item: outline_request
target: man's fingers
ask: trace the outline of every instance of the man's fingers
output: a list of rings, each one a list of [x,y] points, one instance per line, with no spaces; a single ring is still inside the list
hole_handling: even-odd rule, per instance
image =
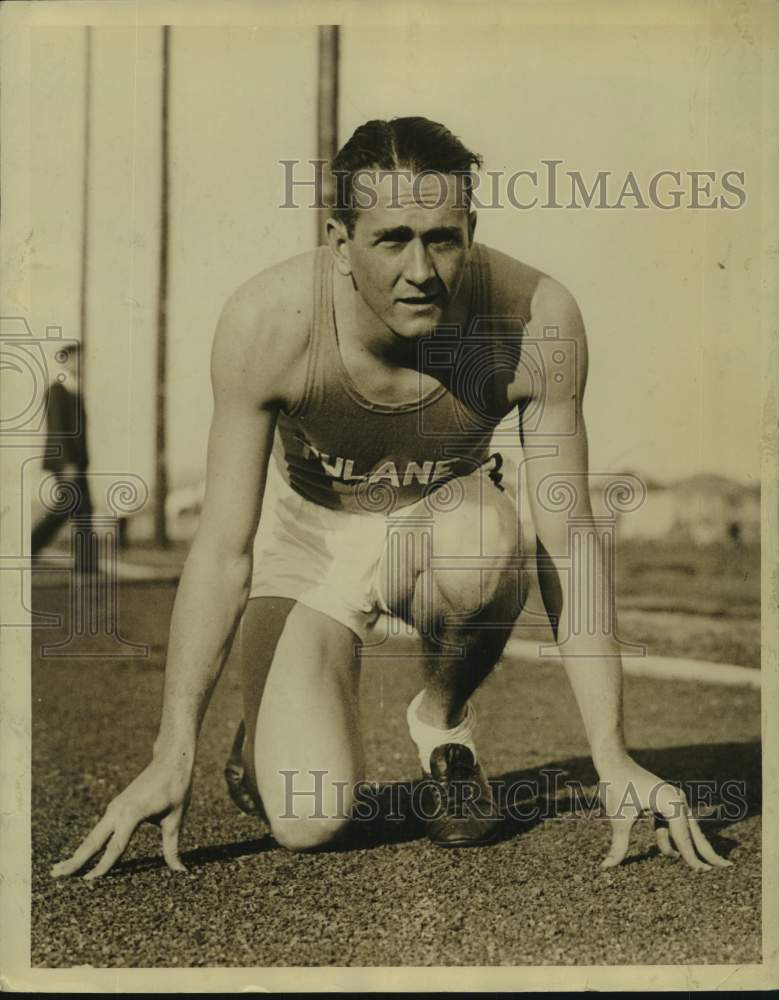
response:
[[[606,857],[600,864],[603,869],[614,867],[620,864],[624,858],[628,849],[631,830],[635,821],[635,817],[621,817],[611,819],[612,839],[610,849]]]
[[[179,872],[187,872],[186,868],[180,859],[178,843],[182,817],[180,811],[176,810],[163,818],[161,822],[163,856],[168,866],[171,870]]]
[[[84,877],[84,881],[92,881],[103,876],[122,855],[134,831],[134,827],[115,830],[99,863]]]
[[[71,857],[53,866],[51,870],[52,877],[62,877],[71,875],[83,867],[86,863],[105,843],[113,832],[113,823],[104,815]]]
[[[733,865],[732,862],[720,856],[709,843],[699,826],[697,819],[688,810],[687,815],[690,831],[695,847],[700,855],[713,866],[722,867],[729,867]]]
[[[670,833],[684,861],[694,870],[701,871],[710,870],[710,865],[700,859],[696,854],[690,834],[686,812],[684,807],[679,809],[676,815],[669,819]]]
[[[675,850],[671,843],[669,830],[667,826],[657,826],[655,831],[657,844],[662,855],[675,859],[679,857],[679,852]]]

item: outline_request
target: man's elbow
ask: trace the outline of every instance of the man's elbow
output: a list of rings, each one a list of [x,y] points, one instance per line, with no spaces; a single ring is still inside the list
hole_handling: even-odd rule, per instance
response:
[[[240,546],[231,544],[209,532],[198,530],[187,557],[186,566],[188,570],[204,574],[214,581],[220,580],[226,588],[235,592],[237,597],[244,602],[248,599],[253,568],[253,553],[251,547]]]

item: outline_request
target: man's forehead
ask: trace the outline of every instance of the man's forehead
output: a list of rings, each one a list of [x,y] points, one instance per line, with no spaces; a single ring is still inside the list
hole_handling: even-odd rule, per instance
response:
[[[467,209],[468,205],[465,195],[466,185],[463,176],[429,171],[414,173],[407,169],[389,171],[377,169],[361,172],[355,198],[357,208],[364,211],[374,208],[383,209]]]

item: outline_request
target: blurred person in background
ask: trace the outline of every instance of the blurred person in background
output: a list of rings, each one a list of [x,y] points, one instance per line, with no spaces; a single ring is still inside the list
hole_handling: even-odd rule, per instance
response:
[[[74,535],[74,567],[78,573],[93,572],[96,568],[93,550],[92,525],[91,517],[93,510],[87,474],[89,459],[87,441],[86,413],[80,378],[80,345],[74,342],[60,349],[55,356],[60,368],[57,378],[48,386],[46,401],[46,418],[47,436],[43,467],[44,472],[52,473],[56,481],[54,488],[47,491],[54,501],[33,529],[31,537],[31,552],[34,557],[51,543],[63,526],[76,519]]]

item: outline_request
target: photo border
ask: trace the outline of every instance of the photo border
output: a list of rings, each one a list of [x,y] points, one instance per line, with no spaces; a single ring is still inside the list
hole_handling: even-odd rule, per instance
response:
[[[762,489],[762,656],[763,680],[762,723],[764,778],[763,961],[761,965],[494,967],[259,968],[41,969],[30,967],[30,633],[27,629],[1,630],[2,668],[0,679],[1,763],[3,778],[0,796],[0,985],[7,990],[141,992],[252,990],[298,991],[571,990],[747,989],[777,986],[777,943],[779,939],[779,899],[765,874],[779,867],[778,807],[779,803],[777,716],[779,673],[779,494],[777,490],[777,317],[779,313],[775,237],[778,227],[776,150],[779,137],[779,104],[775,86],[779,75],[779,5],[763,0],[747,2],[635,2],[628,6],[582,0],[536,4],[531,2],[468,4],[433,2],[422,8],[405,0],[389,3],[210,0],[179,2],[119,2],[4,4],[0,16],[3,59],[2,102],[4,223],[2,237],[3,315],[24,315],[30,302],[30,258],[23,253],[29,231],[30,177],[25,165],[29,160],[30,33],[38,26],[204,24],[316,25],[321,24],[405,26],[412,23],[459,25],[484,24],[619,23],[709,26],[749,20],[760,22],[764,109],[761,252],[764,294],[761,302],[763,394]],[[20,497],[6,492],[7,515],[0,523],[3,552],[14,550],[8,533],[21,523]],[[13,481],[18,454],[5,445],[0,451],[3,481]],[[17,586],[0,572],[0,602],[13,601]],[[25,599],[29,606],[30,573],[25,573]]]

